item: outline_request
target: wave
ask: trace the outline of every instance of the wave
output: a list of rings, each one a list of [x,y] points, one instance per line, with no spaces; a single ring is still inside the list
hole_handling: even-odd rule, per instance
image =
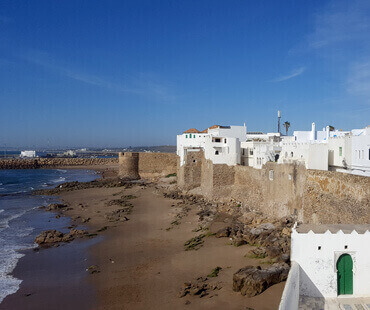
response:
[[[14,293],[18,290],[22,280],[16,278],[11,275],[10,274],[16,266],[20,258],[25,255],[20,253],[16,251],[26,249],[30,249],[35,247],[35,245],[23,246],[17,246],[13,247],[9,246],[2,247],[0,253],[2,260],[0,260],[0,304],[6,296]]]
[[[63,182],[67,179],[65,177],[61,177],[58,179],[52,180],[53,183],[58,183]]]
[[[68,171],[66,170],[61,169],[57,169],[55,170],[63,173],[66,173]]]

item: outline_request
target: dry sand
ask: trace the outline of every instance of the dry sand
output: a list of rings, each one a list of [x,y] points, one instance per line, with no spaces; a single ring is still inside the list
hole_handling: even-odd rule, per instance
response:
[[[218,239],[212,236],[205,238],[204,246],[197,250],[185,251],[183,245],[189,239],[200,233],[192,232],[198,225],[197,207],[193,208],[186,217],[181,220],[181,224],[167,231],[179,210],[176,206],[178,200],[165,199],[152,184],[146,187],[136,186],[130,189],[112,188],[91,189],[62,193],[61,198],[75,208],[70,214],[91,218],[89,225],[94,229],[110,226],[103,234],[104,240],[91,248],[93,263],[99,266],[101,273],[89,275],[91,283],[96,287],[98,304],[96,309],[244,309],[248,307],[255,309],[277,309],[285,283],[273,286],[260,295],[252,298],[247,298],[232,290],[232,274],[245,265],[258,265],[261,261],[244,257],[252,247],[247,246],[233,247],[227,238]],[[221,281],[222,289],[206,297],[186,296],[180,299],[177,295],[184,283],[208,274],[217,266],[223,267],[218,276],[210,281]],[[118,208],[114,206],[107,207],[107,201],[118,198],[122,195],[133,195],[138,198],[130,200],[134,206],[127,222],[110,223],[103,217],[106,212]],[[78,206],[79,202],[88,207],[82,209]]]
[[[252,247],[246,245],[238,247],[233,246],[227,238],[218,239],[213,236],[206,237],[203,247],[197,250],[184,251],[184,242],[201,233],[192,231],[198,227],[198,208],[194,205],[186,216],[182,218],[179,225],[174,225],[168,230],[175,216],[181,210],[177,205],[179,201],[165,198],[153,183],[147,186],[137,185],[129,189],[119,188],[94,188],[61,193],[59,197],[74,209],[64,213],[68,216],[74,217],[79,216],[83,219],[90,218],[89,222],[82,225],[87,225],[89,232],[94,232],[107,225],[107,230],[97,233],[102,241],[93,243],[89,248],[88,264],[99,266],[100,273],[88,274],[81,265],[79,274],[87,283],[86,287],[83,281],[78,282],[73,289],[72,300],[64,303],[68,307],[44,307],[45,301],[40,303],[40,298],[47,300],[47,292],[25,298],[25,293],[32,288],[32,281],[28,280],[18,293],[7,297],[7,305],[14,309],[214,309],[243,309],[268,310],[277,309],[285,283],[274,285],[258,296],[249,299],[232,290],[232,276],[237,270],[248,265],[259,265],[261,260],[244,257]],[[220,281],[222,288],[202,298],[188,295],[179,299],[178,294],[184,283],[208,274],[217,266],[222,267],[218,277],[211,278],[210,283]],[[132,213],[126,216],[130,219],[124,222],[110,222],[104,217],[107,212],[119,209],[118,205],[108,206],[109,201],[120,198],[125,195],[133,195],[137,197],[129,200],[133,205]],[[89,306],[83,307],[84,296],[77,302],[76,285],[83,285],[81,292],[86,292],[86,288],[91,288],[94,295],[92,308],[90,299]],[[63,255],[63,248],[66,254],[72,245],[82,241],[75,240],[70,244],[61,246],[56,249],[46,249],[41,251],[57,251]],[[53,293],[55,304],[63,300],[63,289],[54,288]],[[225,224],[221,220],[212,224],[210,231],[214,231]],[[27,273],[27,264],[23,264],[18,276],[22,279],[22,274]],[[113,170],[104,168],[105,176],[114,175]],[[65,265],[61,267],[68,270],[68,260]],[[28,257],[36,254],[30,253]]]

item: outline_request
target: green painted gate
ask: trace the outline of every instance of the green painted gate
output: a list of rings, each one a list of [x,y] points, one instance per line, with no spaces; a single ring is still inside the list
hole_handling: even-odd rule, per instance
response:
[[[339,258],[337,262],[337,273],[338,291],[338,295],[351,294],[353,294],[353,262],[351,256],[348,254],[344,254],[339,257]]]

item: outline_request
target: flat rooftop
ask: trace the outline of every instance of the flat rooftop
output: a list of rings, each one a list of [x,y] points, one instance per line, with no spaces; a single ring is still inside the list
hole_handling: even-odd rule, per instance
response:
[[[296,227],[296,231],[299,233],[307,233],[311,230],[315,233],[324,233],[328,230],[332,233],[336,233],[340,230],[341,230],[346,234],[350,234],[354,229],[357,233],[361,234],[365,233],[368,230],[370,233],[370,224],[324,224],[320,225],[308,224],[301,224]]]

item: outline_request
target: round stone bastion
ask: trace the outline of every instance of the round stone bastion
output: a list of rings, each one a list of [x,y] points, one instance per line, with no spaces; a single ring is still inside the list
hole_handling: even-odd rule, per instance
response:
[[[139,170],[139,153],[131,152],[120,152],[119,155],[119,177],[132,180],[140,179]]]

